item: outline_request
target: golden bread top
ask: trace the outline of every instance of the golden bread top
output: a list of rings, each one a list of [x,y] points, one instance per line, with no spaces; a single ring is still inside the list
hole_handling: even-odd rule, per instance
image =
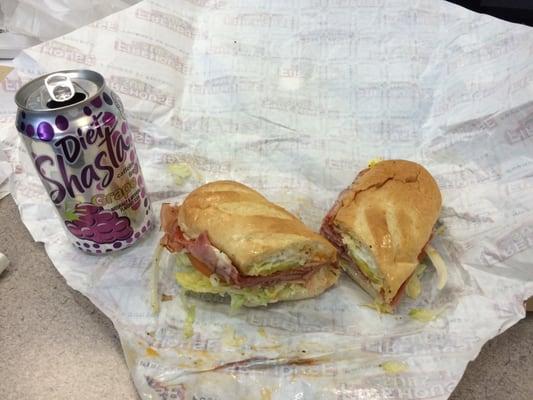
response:
[[[180,228],[188,238],[193,239],[206,231],[212,244],[227,255],[245,276],[253,265],[274,260],[287,261],[294,259],[301,263],[308,262],[336,262],[336,250],[326,239],[309,229],[296,217],[281,207],[269,201],[253,189],[234,181],[217,181],[201,186],[189,194],[179,209],[178,222]]]
[[[418,257],[431,236],[433,227],[437,220],[441,209],[441,194],[436,182],[429,172],[419,164],[403,160],[388,160],[379,162],[375,166],[360,173],[351,186],[340,198],[341,205],[333,221],[336,228],[342,232],[348,234],[368,247],[374,256],[378,267],[384,276],[385,300],[391,300],[405,281],[412,274],[419,263]]]

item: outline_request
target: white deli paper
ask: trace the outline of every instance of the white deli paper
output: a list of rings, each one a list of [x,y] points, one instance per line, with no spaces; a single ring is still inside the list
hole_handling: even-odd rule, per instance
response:
[[[90,298],[115,323],[135,385],[143,399],[446,399],[454,389],[469,361],[475,358],[483,344],[524,317],[523,301],[533,294],[533,102],[533,30],[467,11],[444,2],[397,0],[169,1],[146,1],[64,36],[25,51],[16,61],[17,70],[2,84],[1,145],[13,166],[12,191],[24,220],[35,240],[44,242],[49,256],[68,284]],[[102,73],[127,109],[145,179],[157,209],[162,201],[179,200],[199,184],[218,179],[235,179],[253,187],[296,214],[315,230],[338,194],[369,161],[375,157],[411,159],[422,163],[433,173],[443,190],[442,233],[433,240],[448,265],[449,281],[442,291],[436,290],[436,274],[430,269],[423,278],[423,294],[418,300],[404,299],[396,315],[381,315],[363,305],[371,300],[346,277],[319,298],[230,313],[228,305],[207,303],[182,296],[175,282],[171,257],[164,253],[157,287],[163,296],[160,315],[152,315],[150,300],[153,271],[149,266],[160,234],[156,232],[131,249],[98,258],[75,251],[66,238],[15,131],[13,93],[24,82],[45,72],[70,68],[90,68]],[[425,324],[408,316],[414,308],[435,310],[438,318]]]

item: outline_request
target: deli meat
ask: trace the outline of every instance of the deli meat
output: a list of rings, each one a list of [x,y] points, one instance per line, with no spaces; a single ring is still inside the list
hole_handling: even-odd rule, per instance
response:
[[[167,204],[163,204],[161,211],[161,226],[165,234],[161,240],[160,244],[172,252],[177,252],[185,250],[191,255],[206,266],[211,272],[216,274],[222,278],[225,282],[239,287],[268,286],[283,282],[304,283],[324,264],[320,263],[308,264],[304,266],[284,271],[280,271],[267,276],[250,276],[241,274],[239,270],[234,266],[230,258],[215,247],[210,241],[206,232],[204,232],[195,239],[187,239],[184,235],[179,226],[177,221],[178,211],[178,207]]]

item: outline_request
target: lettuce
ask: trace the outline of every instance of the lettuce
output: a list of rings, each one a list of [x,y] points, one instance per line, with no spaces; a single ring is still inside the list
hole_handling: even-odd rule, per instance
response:
[[[195,305],[191,304],[192,305],[186,305],[186,317],[183,329],[183,333],[185,338],[189,338],[192,337],[194,332],[193,327],[196,315]]]
[[[265,287],[239,288],[228,284],[223,281],[219,281],[217,286],[213,285],[211,279],[198,272],[191,264],[186,255],[178,253],[176,259],[177,266],[176,279],[180,286],[187,290],[198,293],[204,293],[219,294],[220,296],[229,295],[231,298],[231,308],[235,310],[243,306],[260,306],[275,302],[282,298],[293,297],[306,292],[306,288],[303,285],[294,283],[281,283]]]
[[[424,322],[426,323],[435,320],[442,312],[442,310],[436,310],[420,308],[414,308],[410,310],[408,315],[413,319],[418,321],[420,322]]]
[[[181,185],[187,181],[192,175],[192,170],[190,166],[186,163],[175,163],[167,166],[167,168],[171,175],[174,179],[176,185]]]
[[[385,160],[381,157],[376,157],[378,158],[371,159],[368,163],[368,168],[372,168],[376,166],[379,162],[383,161]]]
[[[402,373],[408,370],[408,366],[405,363],[397,361],[386,361],[380,365],[383,370],[388,374],[389,374],[393,375]]]
[[[255,276],[267,276],[279,271],[286,270],[297,265],[298,264],[294,259],[292,260],[278,262],[272,261],[274,262],[264,262],[252,265],[250,269],[247,274]]]

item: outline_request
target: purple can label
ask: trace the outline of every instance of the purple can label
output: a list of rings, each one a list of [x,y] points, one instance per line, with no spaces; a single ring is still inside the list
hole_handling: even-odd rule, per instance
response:
[[[74,236],[73,242],[79,249],[94,253],[102,253],[128,247],[152,227],[150,204],[130,131],[120,109],[114,102],[118,101],[113,93],[105,93],[80,106],[76,112],[69,115],[57,114],[46,120],[28,120],[24,112],[19,113],[18,130],[27,137],[25,141],[37,171],[51,198],[63,219],[68,232]]]

